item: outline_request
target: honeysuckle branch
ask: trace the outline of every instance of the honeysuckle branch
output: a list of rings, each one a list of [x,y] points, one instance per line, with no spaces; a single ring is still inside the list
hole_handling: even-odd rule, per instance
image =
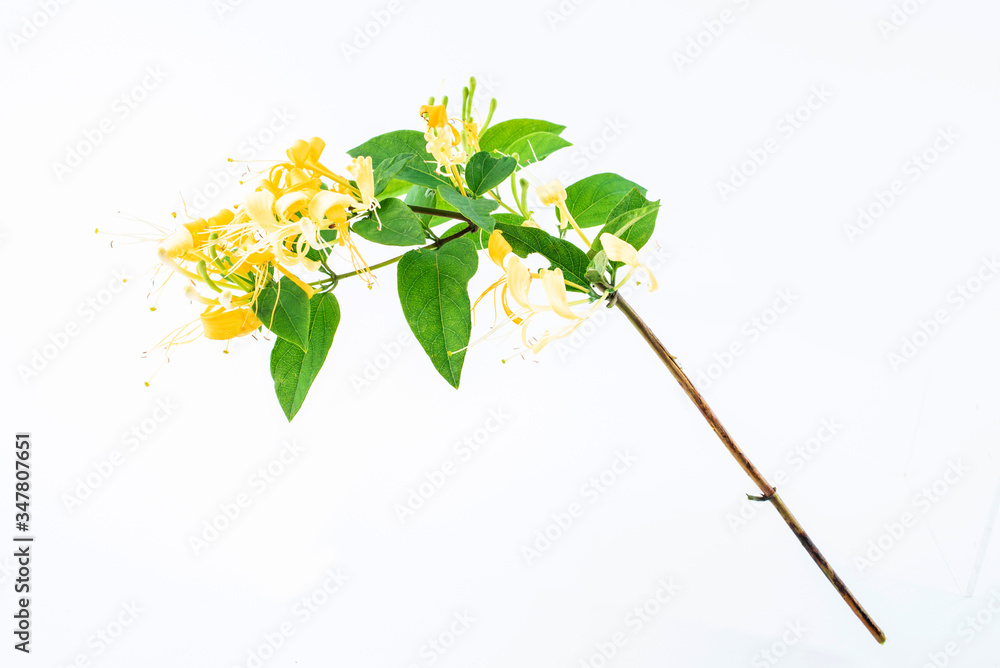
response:
[[[674,358],[655,334],[620,295],[616,294],[613,304],[621,311],[654,351],[701,413],[730,453],[761,492],[761,496],[747,496],[752,500],[771,503],[816,564],[856,615],[880,644],[885,642],[885,635],[847,587],[828,562],[777,493],[734,441],[713,411]]]
[[[750,499],[771,502],[836,589],[881,643],[885,637],[857,602],[769,484],[737,446],[672,356],[616,291],[638,271],[652,291],[657,281],[638,255],[653,234],[659,202],[647,200],[646,189],[615,173],[594,174],[566,187],[557,179],[534,187],[540,205],[558,211],[558,233],[548,233],[533,220],[527,199],[530,183],[518,177],[518,151],[530,150],[534,162],[569,144],[558,136],[565,126],[537,119],[511,119],[489,127],[497,103],[494,98],[482,129],[473,121],[474,77],[463,92],[460,120],[449,116],[447,98],[418,107],[427,130],[400,130],[379,135],[348,151],[350,180],[320,161],[326,144],[319,136],[294,141],[283,160],[260,172],[262,180],[238,205],[182,224],[172,232],[153,225],[160,268],[186,279],[185,296],[204,308],[197,320],[177,328],[154,347],[165,350],[201,337],[222,341],[247,336],[264,326],[275,335],[270,365],[276,396],[288,421],[294,418],[330,349],[341,317],[335,290],[342,279],[357,277],[371,288],[376,283],[372,271],[397,264],[400,305],[414,335],[442,377],[457,389],[472,330],[472,309],[490,293],[502,304],[508,322],[521,328],[521,340],[532,353],[569,334],[603,306],[618,306],[659,356],[763,495]],[[426,196],[426,177],[433,171],[455,186],[439,192],[453,210],[411,205],[397,198],[377,196],[377,184],[387,179],[412,183],[406,192]],[[409,245],[400,238],[419,239],[420,246],[370,266],[355,242],[355,235],[376,242]],[[467,291],[478,264],[474,245],[504,272],[473,304]],[[338,275],[327,262],[336,246],[354,270]],[[531,271],[517,253],[543,255],[552,265]],[[504,225],[504,214],[488,218],[495,209],[517,215],[524,223]],[[509,175],[513,206],[502,200],[500,188]],[[582,229],[602,224],[594,248]],[[533,317],[543,312],[557,326],[543,329]],[[570,226],[578,235],[584,247],[565,241]],[[475,233],[477,244],[450,242]],[[627,275],[616,285],[616,270],[627,267]],[[301,273],[322,272],[309,284]],[[571,300],[568,290],[579,290],[587,296]],[[592,205],[598,201],[612,205],[606,210]]]

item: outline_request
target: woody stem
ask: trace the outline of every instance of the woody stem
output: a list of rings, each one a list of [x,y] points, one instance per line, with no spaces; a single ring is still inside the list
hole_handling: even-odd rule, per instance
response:
[[[461,230],[451,235],[439,239],[418,250],[439,248],[446,242],[459,238],[479,229],[473,222],[463,215],[456,212],[431,208],[409,205],[411,209],[416,213],[430,214],[439,217],[444,217],[466,222],[467,226]],[[370,271],[391,265],[401,260],[405,253],[368,267]],[[358,275],[358,270],[332,277],[330,282],[335,283],[341,279],[347,278]]]
[[[813,560],[859,619],[880,644],[885,642],[885,635],[843,582],[772,487],[737,445],[703,397],[659,339],[630,306],[619,294],[615,304],[648,343],[704,417],[730,453],[762,493],[762,497],[749,497],[759,501],[769,501],[775,508]]]

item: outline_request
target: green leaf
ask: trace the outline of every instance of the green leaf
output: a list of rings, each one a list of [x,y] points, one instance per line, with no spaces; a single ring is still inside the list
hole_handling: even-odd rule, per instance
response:
[[[488,199],[480,199],[474,200],[464,196],[457,190],[449,185],[438,187],[438,192],[442,198],[468,219],[487,231],[492,231],[494,227],[494,220],[489,214],[500,205],[495,201]]]
[[[471,307],[467,285],[477,269],[478,257],[472,241],[466,238],[458,238],[437,249],[420,249],[407,252],[398,263],[397,279],[400,301],[404,315],[411,329],[439,373],[454,387],[458,388],[467,345],[471,334]]]
[[[409,205],[453,211],[457,211],[454,207],[443,201],[436,190],[427,188],[419,185],[413,185],[406,196],[405,202]],[[429,229],[445,223],[454,224],[455,219],[427,214],[416,214],[421,221],[425,229]]]
[[[373,168],[374,184],[374,191],[375,195],[381,194],[398,173],[417,155],[413,153],[405,153],[381,161],[378,166]]]
[[[393,159],[402,154],[410,153],[416,155],[397,173],[396,178],[410,183],[423,185],[430,188],[436,188],[442,184],[450,184],[450,180],[435,174],[436,161],[426,150],[426,141],[422,133],[414,130],[399,130],[375,137],[347,152],[351,157],[372,156],[373,169],[385,161]]]
[[[404,200],[406,204],[410,205],[430,208],[434,208],[437,195],[436,190],[427,188],[419,185],[412,185],[409,189]],[[430,221],[432,216],[428,214],[415,214],[427,228],[431,226]]]
[[[520,226],[525,221],[524,217],[518,214],[507,213],[505,212],[501,212],[492,215],[496,223],[503,223],[512,226]]]
[[[426,238],[423,227],[420,220],[404,202],[398,199],[390,198],[381,201],[379,209],[374,213],[378,215],[377,221],[373,214],[353,224],[351,229],[364,239],[380,244],[399,246],[411,246],[423,244]],[[378,224],[379,219],[381,223],[381,231]]]
[[[513,119],[498,123],[489,127],[480,138],[479,144],[482,151],[490,153],[496,150],[510,154],[508,147],[520,140],[534,133],[543,132],[559,135],[566,127],[545,121],[530,119]]]
[[[484,151],[480,151],[469,159],[465,169],[465,180],[475,194],[482,195],[503,182],[517,168],[517,161],[509,156],[495,157]]]
[[[312,384],[325,362],[341,317],[339,304],[333,293],[321,293],[310,299],[310,316],[308,338],[308,352],[281,338],[277,338],[271,354],[270,369],[277,397],[289,423],[301,407]]]
[[[308,349],[310,301],[306,293],[287,277],[282,277],[279,283],[272,282],[260,291],[254,304],[255,314],[264,325],[277,336],[297,346],[304,351]]]
[[[538,132],[527,136],[511,144],[505,152],[509,154],[518,154],[518,165],[525,166],[540,161],[555,151],[573,145],[556,134],[545,132]]]
[[[633,188],[611,211],[608,216],[608,221],[597,236],[592,246],[591,255],[604,249],[600,239],[602,234],[607,233],[617,236],[631,245],[637,250],[641,249],[648,241],[652,235],[659,207],[659,201],[649,202],[637,188]],[[621,266],[616,261],[612,266]]]
[[[401,197],[407,194],[414,185],[404,180],[394,178],[388,183],[383,191],[379,194],[379,198],[382,199],[393,197]]]
[[[603,249],[598,252],[590,259],[590,263],[586,272],[586,278],[592,283],[598,283],[606,281],[609,264],[608,258],[606,253]]]
[[[646,195],[646,189],[616,174],[610,173],[602,173],[587,177],[567,187],[567,208],[579,226],[585,228],[604,224],[608,219],[608,213],[635,187],[642,195]]]
[[[581,286],[582,290],[567,285],[568,289],[588,293],[590,284],[586,274],[590,262],[585,252],[570,242],[553,236],[542,229],[498,222],[495,227],[502,231],[504,238],[511,246],[514,253],[521,257],[526,257],[531,253],[539,253],[551,262],[551,268],[560,268],[566,280]]]

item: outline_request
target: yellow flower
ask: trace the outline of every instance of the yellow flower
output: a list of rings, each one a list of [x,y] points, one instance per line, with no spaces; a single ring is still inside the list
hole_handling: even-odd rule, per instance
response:
[[[491,234],[488,240],[487,249],[488,256],[500,269],[504,271],[504,260],[512,251],[512,247],[504,238],[501,230],[495,229]],[[501,290],[500,301],[505,314],[517,325],[521,320],[515,317],[507,302],[507,276],[505,272],[500,278],[487,288],[476,300],[472,307],[474,312],[477,305],[489,294],[494,295],[494,311],[496,315],[496,291]]]
[[[657,289],[658,285],[656,278],[650,269],[638,260],[638,251],[632,246],[623,240],[609,233],[603,233],[600,238],[604,250],[609,260],[624,263],[631,268],[620,284],[624,284],[636,270],[642,271],[646,276],[648,290],[651,292]]]
[[[429,128],[444,128],[448,121],[446,109],[445,105],[422,105],[419,110],[419,115],[426,119]]]
[[[368,284],[369,288],[373,285],[374,277],[367,263],[361,255],[353,239],[350,231],[349,210],[356,201],[348,195],[327,191],[320,191],[313,196],[309,204],[308,215],[319,229],[334,227],[337,231],[337,237],[336,244],[342,247],[346,247],[349,253],[353,267],[360,277]],[[320,245],[321,239],[315,239],[318,248],[322,249],[332,245],[324,243]]]
[[[354,177],[358,187],[360,198],[360,206],[354,206],[358,211],[370,211],[375,215],[378,225],[378,229],[381,230],[381,223],[376,210],[380,205],[375,196],[374,176],[371,156],[362,156],[353,159],[352,163],[347,166],[348,170]]]
[[[477,123],[473,121],[465,121],[463,124],[468,141],[473,153],[480,152],[480,147],[479,143],[480,137],[480,131]]]
[[[465,163],[468,157],[462,146],[461,135],[448,119],[444,105],[423,105],[420,109],[420,114],[428,122],[428,128],[424,135],[427,152],[433,156],[438,165],[436,172],[450,178],[455,186],[464,194],[464,186],[458,174],[456,166]]]
[[[536,193],[543,206],[555,206],[560,214],[559,221],[560,229],[565,229],[567,224],[571,225],[581,238],[586,245],[590,247],[590,242],[584,234],[569,211],[566,204],[567,194],[561,182],[557,179],[543,185],[536,187]]]
[[[165,238],[160,246],[170,258],[184,258],[198,245],[199,241],[198,237],[202,235],[208,224],[203,218],[184,224]]]
[[[290,163],[280,163],[272,169],[272,182],[275,175],[280,175],[283,171],[288,172],[288,178],[292,180],[301,180],[302,174],[309,178],[318,178],[318,176],[325,176],[348,190],[352,189],[347,180],[331,171],[320,162],[320,157],[325,147],[325,143],[321,138],[313,137],[307,142],[303,140],[297,140],[286,152]],[[295,172],[296,169],[301,170],[301,174]],[[296,183],[288,183],[293,187]]]

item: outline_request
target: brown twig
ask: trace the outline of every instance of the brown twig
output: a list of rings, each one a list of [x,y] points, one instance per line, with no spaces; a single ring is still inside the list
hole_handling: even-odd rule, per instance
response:
[[[614,303],[649,344],[708,422],[710,426],[744,471],[753,481],[763,494],[758,497],[747,496],[753,500],[769,502],[773,505],[817,565],[855,614],[880,644],[885,642],[885,635],[840,578],[772,487],[737,445],[703,397],[659,339],[621,296],[617,294],[617,299]]]

